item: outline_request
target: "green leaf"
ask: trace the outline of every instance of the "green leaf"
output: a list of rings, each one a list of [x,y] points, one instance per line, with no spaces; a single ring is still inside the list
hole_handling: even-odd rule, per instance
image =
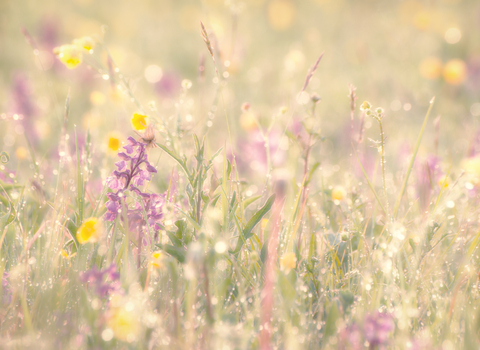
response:
[[[310,171],[309,170],[308,179],[306,181],[306,185],[310,182],[313,174],[319,167],[320,166],[320,162],[316,162],[312,167]]]
[[[263,264],[265,264],[268,254],[268,241],[267,239],[262,247],[260,254],[260,258]]]
[[[310,241],[308,257],[308,261],[311,261],[312,258],[316,248],[316,240],[315,231],[313,231],[311,237]]]
[[[187,168],[184,160],[183,160],[179,157],[172,151],[163,145],[156,143],[156,145],[166,152],[169,155],[180,165],[186,174],[189,179],[190,179],[191,176]]]
[[[282,295],[287,301],[293,301],[296,295],[296,291],[289,278],[285,274],[281,273],[279,274],[278,275],[278,284],[279,284]],[[293,271],[290,273],[294,273]]]
[[[236,200],[236,191],[234,191],[230,202],[230,207],[231,209],[234,205]]]
[[[211,206],[214,207],[216,206],[217,202],[220,197],[220,194],[217,194],[213,199],[211,203]]]
[[[176,247],[173,246],[168,244],[164,245],[158,244],[156,246],[164,251],[176,259],[181,263],[184,263],[186,259],[186,252],[184,248]]]
[[[200,194],[203,201],[203,202],[208,204],[210,200],[210,198],[202,191]]]
[[[78,229],[78,228],[81,224],[80,222],[77,226],[75,223],[74,218],[70,218],[68,219],[67,220],[67,229],[70,234],[72,238],[75,242],[78,247],[79,243],[76,237],[76,233]],[[76,214],[75,215],[76,217]]]
[[[174,246],[179,247],[183,247],[183,243],[182,242],[176,235],[171,232],[167,231],[167,234],[170,240]]]
[[[8,191],[14,189],[23,189],[24,187],[24,185],[13,184],[7,183],[1,180],[0,181],[0,188],[1,188],[6,191]]]
[[[175,223],[176,228],[177,226],[177,230],[175,234],[178,239],[183,240],[186,235],[187,231],[187,223],[183,220],[178,220]]]
[[[246,208],[251,204],[257,200],[261,198],[261,195],[256,195],[258,196],[253,196],[245,199],[242,203],[244,207],[245,208]]]
[[[343,310],[345,311],[353,304],[354,300],[354,296],[352,292],[345,290],[341,290],[339,293],[340,300],[342,304]]]
[[[215,158],[220,154],[223,149],[223,147],[222,147],[210,158],[209,163],[212,163]]]
[[[333,301],[329,311],[325,325],[324,336],[324,340],[325,340],[332,335],[335,334],[337,329],[336,322],[340,315],[338,308],[338,307],[335,301]]]
[[[5,197],[1,195],[0,196],[0,203],[1,201],[3,205],[7,207],[11,206],[10,205],[10,204],[9,200]]]
[[[192,225],[198,232],[199,230],[200,232],[201,228],[198,224],[190,215],[186,213],[181,209],[177,207],[177,210],[181,212],[185,217]]]
[[[251,232],[253,229],[255,227],[271,208],[275,200],[275,193],[268,198],[268,199],[263,207],[254,214],[245,227],[243,231],[244,234],[247,239],[251,236]]]
[[[243,230],[243,238],[241,234],[237,242],[236,248],[232,253],[236,255],[240,250],[243,246],[244,242],[252,236],[252,231],[253,229],[267,213],[271,208],[275,200],[275,193],[268,198],[268,199],[263,207],[256,212],[248,222]]]
[[[8,205],[4,205],[9,207],[9,209],[4,215],[0,216],[0,231],[3,231],[3,229],[14,221],[16,216],[16,212],[14,206],[7,200]]]
[[[227,164],[226,179],[229,179],[230,177],[231,172],[232,168],[231,164],[229,160],[227,160]]]

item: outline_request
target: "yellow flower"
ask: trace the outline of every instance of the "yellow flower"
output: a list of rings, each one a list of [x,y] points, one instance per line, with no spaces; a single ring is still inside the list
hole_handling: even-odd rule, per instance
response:
[[[94,48],[95,44],[94,40],[90,37],[86,36],[81,38],[73,40],[73,44],[77,46],[78,48],[83,49],[89,52]]]
[[[60,252],[60,254],[64,259],[69,260],[77,254],[75,253],[71,254],[67,254],[69,253],[65,250],[63,248]]]
[[[467,159],[462,162],[462,167],[466,172],[468,174],[473,178],[472,182],[473,181],[475,185],[479,185],[480,183],[480,155]]]
[[[295,253],[291,252],[290,253],[286,253],[285,255],[281,257],[280,262],[280,266],[282,271],[288,271],[295,268],[296,267],[297,259]]]
[[[420,64],[419,69],[420,73],[424,78],[433,80],[439,78],[442,73],[442,63],[440,59],[435,57],[428,57],[423,60]]]
[[[82,61],[82,54],[76,45],[62,45],[62,46],[54,48],[53,52],[57,55],[61,62],[66,65],[67,68],[72,69],[76,68]]]
[[[27,158],[28,154],[28,150],[24,147],[21,147],[21,146],[16,149],[15,153],[18,159],[22,160]]]
[[[108,148],[113,151],[117,151],[119,148],[120,142],[118,138],[114,137],[110,137],[108,141]]]
[[[98,218],[92,217],[83,222],[77,231],[76,237],[80,244],[84,244],[90,242],[97,242],[103,234],[103,228],[102,223]]]
[[[164,264],[163,263],[165,256],[163,252],[161,251],[156,251],[151,254],[151,259],[150,263],[151,267],[158,269],[159,269],[163,268]]]
[[[439,178],[438,183],[439,187],[443,188],[447,188],[449,186],[450,182],[447,176],[446,175]]]
[[[132,118],[131,120],[133,127],[136,131],[142,131],[146,130],[148,117],[147,116],[136,113],[135,113]]]
[[[119,150],[121,143],[122,136],[116,132],[111,132],[108,136],[107,144],[108,150],[109,151],[113,153],[117,152]]]
[[[345,189],[341,186],[337,186],[333,188],[332,193],[332,200],[335,201],[341,201],[345,198],[346,194],[346,193]]]
[[[443,76],[446,82],[452,85],[459,85],[465,80],[467,71],[466,65],[462,60],[458,59],[449,60],[445,65],[443,69]]]
[[[247,111],[243,113],[242,114],[240,118],[240,125],[243,130],[247,131],[251,131],[256,129],[257,127],[257,123],[255,115],[251,112]]]
[[[98,91],[92,91],[90,94],[89,98],[91,103],[94,105],[101,105],[105,103],[106,99],[106,97],[102,92]]]
[[[263,218],[260,223],[261,229],[262,231],[266,229],[267,225],[268,225],[269,219]]]
[[[364,111],[368,110],[372,108],[372,106],[368,101],[364,101],[361,105],[360,108],[363,112]]]
[[[130,343],[136,340],[140,332],[140,324],[137,316],[138,314],[131,303],[126,303],[125,307],[114,308],[109,311],[107,318],[107,325],[113,332],[116,338]]]

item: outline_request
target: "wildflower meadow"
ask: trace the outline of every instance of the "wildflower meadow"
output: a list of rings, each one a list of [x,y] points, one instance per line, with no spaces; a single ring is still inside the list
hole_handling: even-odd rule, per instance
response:
[[[0,323],[0,349],[208,349],[223,350],[368,349],[431,350],[480,349],[480,4],[478,0],[142,0],[0,1]]]

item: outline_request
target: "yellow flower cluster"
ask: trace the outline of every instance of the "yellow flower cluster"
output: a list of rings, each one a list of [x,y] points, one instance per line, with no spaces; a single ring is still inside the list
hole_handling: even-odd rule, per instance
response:
[[[471,180],[476,186],[480,185],[480,155],[477,155],[477,156],[466,159],[462,161],[462,167],[465,171],[471,178]]]
[[[101,220],[94,217],[91,217],[83,222],[83,223],[78,229],[76,235],[77,240],[81,244],[85,244],[90,242],[94,243],[99,241],[99,240],[103,235],[103,226]]]
[[[345,190],[342,186],[335,186],[332,190],[331,197],[332,195],[332,200],[336,202],[336,203],[341,201],[345,198],[347,194]]]
[[[280,266],[282,271],[286,271],[287,272],[296,267],[297,259],[295,253],[291,252],[290,252],[288,253],[287,253],[280,258]]]
[[[162,269],[164,266],[165,255],[164,254],[162,251],[156,251],[151,254],[150,266],[153,268],[158,269]]]
[[[117,339],[131,343],[135,341],[138,337],[141,330],[141,326],[138,317],[138,311],[133,308],[127,302],[126,305],[119,307],[114,307],[108,312],[107,319],[107,325]]]
[[[83,38],[76,39],[70,44],[63,45],[55,48],[53,50],[54,53],[65,66],[70,69],[74,69],[82,62],[83,54],[86,50],[87,53],[93,53],[93,49],[95,45],[95,43],[93,39],[89,37],[81,37]]]
[[[446,175],[439,178],[438,183],[439,187],[443,188],[447,188],[450,184],[450,180],[449,179]]]

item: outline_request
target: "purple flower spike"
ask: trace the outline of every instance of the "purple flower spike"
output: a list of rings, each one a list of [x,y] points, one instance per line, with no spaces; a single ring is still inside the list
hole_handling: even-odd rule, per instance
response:
[[[108,297],[112,292],[116,292],[120,290],[119,274],[116,269],[116,265],[112,264],[107,268],[103,270],[98,270],[95,266],[90,270],[85,272],[80,275],[80,281],[89,285],[99,297],[104,298]]]
[[[9,274],[6,272],[4,272],[2,278],[2,282],[3,296],[1,300],[1,303],[5,304],[3,305],[10,304],[12,300],[12,293],[9,284],[8,280]]]
[[[164,202],[164,198],[156,194],[151,194],[142,192],[139,187],[151,180],[152,174],[158,171],[148,161],[148,156],[146,152],[146,144],[137,141],[130,136],[127,140],[128,144],[123,147],[127,153],[121,152],[117,155],[122,159],[115,164],[117,168],[106,181],[107,186],[115,192],[106,193],[109,200],[105,204],[107,211],[104,217],[106,221],[114,221],[117,217],[124,204],[127,209],[127,214],[130,231],[137,232],[140,238],[144,234],[145,230],[149,227],[157,231],[162,228],[161,220],[163,216],[162,210]],[[138,201],[130,204],[122,203],[126,198],[124,194],[125,191],[130,191],[139,196]]]
[[[126,154],[122,152],[118,153],[119,158],[120,158],[125,161],[128,161],[132,159],[131,157]]]
[[[116,162],[115,165],[117,166],[118,170],[118,171],[122,171],[126,170],[126,166],[127,166],[126,162],[122,160],[123,161]]]
[[[368,348],[381,350],[387,348],[389,344],[388,340],[395,327],[393,316],[387,313],[375,312],[377,313],[366,315],[363,321],[363,326],[353,323],[339,331],[339,337],[338,350],[345,350],[349,349],[353,350],[360,350],[365,348],[365,344],[368,343]]]
[[[157,173],[157,171],[154,167],[149,164],[148,164],[146,169],[147,169],[148,172],[153,173]]]
[[[386,345],[390,334],[394,329],[393,317],[389,314],[378,312],[372,315],[367,315],[364,322],[364,335],[365,339],[369,342],[371,346],[381,346]]]

